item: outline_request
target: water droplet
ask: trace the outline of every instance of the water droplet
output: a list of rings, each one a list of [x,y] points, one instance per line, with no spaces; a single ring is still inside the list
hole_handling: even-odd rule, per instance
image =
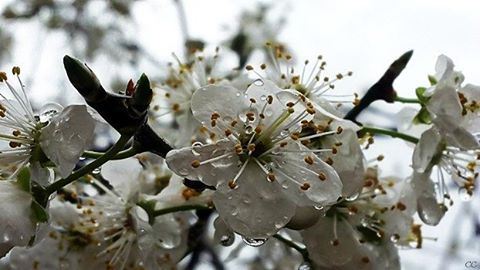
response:
[[[263,80],[259,79],[256,79],[253,83],[254,85],[259,86],[263,86],[264,84]]]
[[[472,192],[467,189],[463,187],[458,190],[459,196],[462,201],[470,201],[472,198]]]
[[[231,215],[235,217],[236,216],[238,215],[238,211],[236,210],[235,210],[231,212]]]
[[[261,95],[260,99],[263,101],[265,101],[267,99],[266,95]]]
[[[243,241],[248,245],[254,247],[258,247],[262,245],[266,242],[266,238],[254,238],[242,237]]]
[[[269,117],[273,115],[273,110],[269,108],[267,108],[264,113],[265,115]]]
[[[289,131],[287,130],[282,130],[280,133],[281,137],[284,137],[288,135],[289,133]]]
[[[60,105],[56,103],[48,103],[42,107],[39,114],[40,122],[42,122],[43,123],[48,121],[57,114],[63,110],[63,106]]]
[[[311,264],[307,262],[303,262],[298,268],[298,270],[312,270],[312,268]]]
[[[101,168],[99,167],[100,168],[95,168],[92,172],[92,174],[99,174],[101,172]]]
[[[227,235],[222,235],[224,236],[221,236],[220,240],[220,244],[223,246],[228,246],[232,245],[234,241],[234,237],[231,237]]]
[[[323,210],[324,208],[324,206],[315,205],[314,208],[317,210]]]
[[[204,145],[200,142],[194,142],[192,145],[193,148],[197,148],[202,146]]]
[[[347,201],[354,201],[359,198],[360,193],[356,193],[350,196],[348,196],[344,199]]]
[[[8,234],[6,232],[3,236],[3,242],[9,242],[10,240],[10,238]]]
[[[236,94],[237,97],[240,97],[241,95],[240,91],[239,93],[238,91]]]
[[[390,240],[394,243],[398,242],[398,241],[400,238],[401,237],[397,234],[393,234],[390,238]]]
[[[178,172],[179,175],[182,176],[187,176],[189,174],[189,170],[186,168],[180,168]]]

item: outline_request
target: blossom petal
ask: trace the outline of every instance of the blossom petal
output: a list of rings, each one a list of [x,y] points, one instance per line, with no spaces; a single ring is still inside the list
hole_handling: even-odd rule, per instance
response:
[[[225,183],[221,184],[213,196],[213,202],[221,218],[235,231],[245,237],[255,239],[266,238],[274,234],[288,223],[295,211],[295,205],[283,194],[282,189],[277,182],[268,182],[266,178],[257,176],[264,174],[264,173],[257,164],[249,163],[237,181],[237,187],[233,190]]]
[[[59,114],[52,118],[50,122],[46,127],[42,129],[42,133],[40,137],[40,145],[45,154],[57,167],[62,177],[67,177],[74,168],[80,157],[93,139],[95,124],[93,119],[88,112],[85,105],[72,105],[67,107]]]
[[[225,139],[219,141],[214,144],[201,145],[183,148],[170,151],[167,155],[166,160],[168,167],[174,172],[180,176],[193,180],[198,180],[203,182],[208,185],[216,186],[221,183],[230,181],[234,176],[238,170],[238,158],[234,151],[234,143]],[[191,165],[196,162],[201,162],[224,155],[226,156],[217,160],[201,165],[196,168]]]
[[[442,138],[438,131],[434,128],[431,128],[423,133],[419,141],[415,147],[413,154],[412,165],[416,172],[423,173],[429,169],[433,166],[432,162],[438,155],[441,150],[442,144]]]
[[[419,216],[424,223],[430,225],[434,226],[438,224],[443,217],[446,211],[446,207],[438,203],[435,194],[434,184],[433,183],[429,176],[429,173],[414,173],[412,179],[412,186],[417,196],[417,209]]]
[[[273,172],[284,189],[286,193],[295,198],[295,202],[301,205],[311,205],[321,207],[335,203],[341,195],[343,185],[336,171],[329,165],[315,155],[311,153],[309,149],[299,143],[293,142],[287,145],[283,150],[293,152],[285,152],[274,158],[274,163]],[[303,154],[298,151],[305,151]]]
[[[31,219],[32,212],[31,211],[31,206],[32,198],[30,194],[22,190],[12,181],[4,180],[0,182],[0,231],[2,235],[0,235],[0,244],[7,245],[11,247],[16,246],[21,246],[26,245],[35,232],[35,226]],[[0,256],[4,256],[6,254],[0,254]]]
[[[115,191],[120,194],[123,199],[127,200],[140,190],[139,181],[138,182],[141,172],[144,170],[136,158],[128,158],[121,160],[112,160],[103,165],[101,169],[101,173],[102,177],[109,181],[109,183],[113,186]]]

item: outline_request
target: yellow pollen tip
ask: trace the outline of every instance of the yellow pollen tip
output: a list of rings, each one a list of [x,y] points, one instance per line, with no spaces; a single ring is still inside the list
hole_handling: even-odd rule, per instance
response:
[[[200,165],[200,161],[198,160],[193,160],[191,164],[192,167],[194,168],[198,168]]]
[[[7,80],[7,76],[5,72],[0,72],[0,82],[6,81]]]
[[[306,156],[304,159],[305,162],[310,165],[313,165],[314,161],[312,157],[310,156]]]
[[[304,183],[303,184],[300,188],[305,191],[309,189],[310,188],[310,184],[306,182]]]
[[[12,74],[15,75],[20,75],[20,67],[16,66],[15,65],[12,69]]]

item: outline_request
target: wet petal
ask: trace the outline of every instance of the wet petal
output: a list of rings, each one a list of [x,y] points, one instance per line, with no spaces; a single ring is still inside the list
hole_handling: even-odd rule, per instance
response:
[[[46,127],[42,129],[42,133],[40,137],[40,145],[45,154],[57,167],[62,177],[67,177],[73,169],[79,158],[87,148],[93,139],[95,124],[93,119],[87,111],[86,106],[82,105],[72,105],[67,107],[59,114],[52,118],[50,122]]]
[[[335,225],[334,218],[330,217],[323,217],[313,226],[301,232],[306,246],[313,261],[322,266],[331,268],[344,265],[351,261],[358,252],[359,250],[359,242],[356,238],[353,229],[350,224],[340,218],[336,223],[336,231],[337,235],[335,238],[334,229]]]
[[[430,178],[429,173],[420,174],[415,172],[412,178],[412,186],[417,196],[417,209],[419,216],[424,223],[430,225],[434,226],[438,224],[443,217],[447,209],[443,204],[439,204],[437,201],[433,182]]]
[[[101,175],[113,186],[115,191],[120,194],[123,199],[127,200],[137,192],[140,190],[139,181],[140,173],[144,170],[136,158],[128,158],[121,160],[112,160],[103,165],[101,169]]]
[[[284,189],[285,192],[301,205],[311,205],[321,207],[335,203],[341,195],[343,185],[336,171],[329,165],[314,154],[310,153],[309,149],[299,143],[291,142],[281,150],[294,152],[285,152],[274,158],[273,172]],[[305,201],[305,197],[311,201]],[[306,151],[304,152],[295,152],[296,151]]]
[[[419,141],[415,147],[413,154],[412,165],[416,172],[423,173],[431,168],[434,164],[432,163],[436,157],[440,154],[443,149],[442,138],[438,131],[434,128],[431,128],[423,133]]]
[[[287,199],[278,183],[267,181],[266,177],[258,177],[265,174],[255,163],[249,163],[242,174],[238,179],[236,188],[232,189],[224,182],[213,195],[213,202],[221,218],[235,231],[245,237],[253,239],[264,239],[274,234],[288,223],[295,210],[295,205]]]
[[[191,147],[187,147],[170,151],[167,155],[166,160],[168,167],[174,172],[180,176],[193,180],[199,180],[208,185],[216,186],[222,183],[230,181],[235,175],[239,168],[238,165],[238,157],[234,151],[234,143],[225,139],[212,144],[203,145],[197,144]],[[221,156],[225,156],[214,161],[196,167],[195,163],[200,163]]]

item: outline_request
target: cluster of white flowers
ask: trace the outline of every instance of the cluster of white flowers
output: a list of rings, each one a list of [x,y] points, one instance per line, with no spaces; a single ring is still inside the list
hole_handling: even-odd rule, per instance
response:
[[[235,245],[226,260],[234,259],[245,245],[257,247],[258,257],[248,262],[253,269],[400,269],[398,248],[422,248],[421,223],[437,226],[452,203],[448,183],[454,182],[463,196],[472,196],[476,185],[480,155],[479,131],[480,87],[463,83],[464,76],[454,69],[452,61],[443,55],[438,58],[435,76],[430,76],[431,87],[418,87],[415,102],[419,110],[409,107],[404,110],[397,131],[364,127],[359,123],[345,119],[346,108],[362,103],[356,93],[349,96],[332,94],[339,80],[351,76],[353,72],[340,73],[330,78],[324,74],[326,63],[320,55],[312,65],[308,60],[300,69],[295,68],[295,60],[282,46],[268,41],[264,49],[265,63],[238,68],[225,66],[221,59],[230,57],[227,48],[217,49],[212,57],[202,51],[194,52],[183,62],[175,56],[177,63],[168,66],[161,82],[156,84],[148,112],[142,112],[139,99],[135,94],[143,83],[128,85],[126,96],[106,94],[95,77],[93,83],[85,82],[94,72],[76,67],[70,69],[80,73],[81,81],[70,78],[85,98],[110,123],[116,112],[126,108],[143,122],[132,128],[123,128],[121,119],[116,118],[114,128],[131,140],[131,149],[123,149],[127,142],[103,154],[88,151],[95,137],[96,113],[85,105],[62,106],[50,103],[38,111],[33,109],[20,76],[20,68],[14,67],[12,72],[19,85],[15,87],[6,73],[0,72],[0,254],[0,269],[173,269],[185,258],[196,259],[202,251],[210,255],[212,264],[217,263],[216,247]],[[376,132],[409,140],[414,145],[411,178],[382,175],[380,163],[384,156],[369,161],[365,156]],[[138,135],[144,126],[149,126],[175,147],[162,158],[148,151]],[[106,100],[125,107],[97,109]],[[74,65],[74,60],[68,57],[67,64]],[[96,157],[85,166],[85,159]],[[243,241],[234,241],[240,235]]]

